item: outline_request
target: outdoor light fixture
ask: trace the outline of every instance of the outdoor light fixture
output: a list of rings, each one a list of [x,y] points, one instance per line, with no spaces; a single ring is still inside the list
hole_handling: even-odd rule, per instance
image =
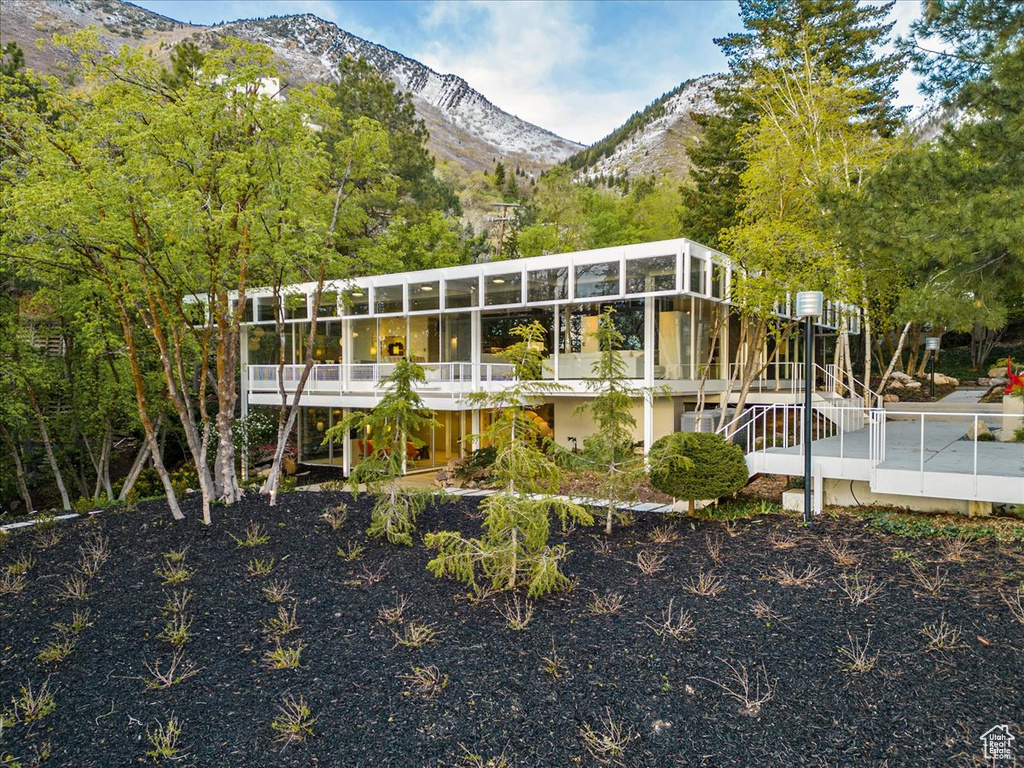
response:
[[[925,337],[925,349],[929,351],[931,356],[931,373],[930,396],[933,401],[935,397],[935,365],[937,353],[940,349],[941,337]]]
[[[795,316],[804,320],[805,330],[804,353],[805,385],[804,414],[804,500],[803,517],[805,524],[810,525],[812,500],[811,483],[812,400],[814,377],[814,359],[813,355],[814,335],[813,327],[814,319],[821,316],[823,311],[823,293],[819,291],[805,291],[797,293],[795,304]]]

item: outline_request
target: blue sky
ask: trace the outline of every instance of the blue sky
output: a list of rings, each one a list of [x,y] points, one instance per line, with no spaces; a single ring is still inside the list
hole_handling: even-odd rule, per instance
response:
[[[712,39],[741,28],[735,0],[674,0],[670,2],[618,2],[603,0],[486,2],[482,0],[215,0],[133,0],[138,5],[182,21],[203,24],[262,16],[313,13],[352,33],[423,62],[439,72],[457,74],[502,109],[573,140],[591,144],[622,124],[627,117],[688,78],[725,70],[725,61]],[[903,32],[920,11],[918,0],[898,0],[894,11],[897,32]],[[904,103],[919,105],[912,78],[900,83]]]

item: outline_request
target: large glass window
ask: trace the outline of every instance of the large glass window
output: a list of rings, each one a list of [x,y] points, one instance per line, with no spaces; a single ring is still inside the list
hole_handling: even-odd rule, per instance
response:
[[[343,314],[352,316],[369,315],[369,303],[368,288],[356,287],[342,293],[342,308]]]
[[[566,305],[558,309],[561,313],[558,374],[560,379],[577,379],[588,378],[593,375],[593,367],[600,357],[600,347],[596,335],[600,316],[605,307],[611,306],[615,311],[612,316],[615,327],[624,337],[619,353],[625,364],[627,376],[631,378],[641,378],[644,374],[644,300],[622,301]]]
[[[708,378],[715,379],[722,378],[720,374],[720,355],[721,343],[715,343],[712,349],[712,334],[723,309],[721,305],[707,300],[695,299],[694,304],[695,323],[694,328],[694,378],[699,378],[703,373],[704,369],[708,367]]]
[[[563,267],[528,271],[528,298],[529,302],[562,301],[568,299],[568,267]]]
[[[313,352],[314,362],[320,364],[331,364],[341,362],[342,358],[342,324],[337,321],[332,322],[318,322],[314,343]],[[304,363],[307,336],[309,329],[309,324],[303,323],[294,326],[295,332],[294,344],[298,363]]]
[[[656,351],[654,375],[656,379],[668,380],[693,379],[692,348],[692,327],[693,323],[692,310],[693,299],[689,297],[663,297],[656,300]]]
[[[277,317],[280,304],[279,299],[270,295],[269,297],[259,297],[256,304],[257,308],[257,322],[275,322]]]
[[[281,338],[275,331],[262,327],[250,327],[248,331],[247,345],[248,349],[247,362],[251,365],[277,365],[279,361],[279,352],[281,344]]]
[[[440,317],[436,315],[417,315],[409,318],[408,356],[410,360],[417,363],[438,362],[440,358]]]
[[[377,351],[377,321],[373,319],[360,319],[352,322],[351,363],[378,363]]]
[[[389,286],[376,286],[374,289],[374,305],[376,314],[404,313],[404,300],[403,296],[404,290],[402,285],[391,285]]]
[[[446,308],[471,308],[479,306],[479,283],[477,278],[446,280]]]
[[[418,311],[435,310],[439,309],[440,304],[439,281],[432,281],[430,282],[414,283],[409,285],[409,295],[410,311]]]
[[[441,354],[442,362],[470,362],[472,358],[472,332],[471,315],[467,313],[451,313],[443,315],[443,330]]]
[[[552,308],[533,308],[500,312],[489,312],[481,315],[481,363],[505,362],[499,356],[504,350],[522,339],[512,334],[512,329],[521,325],[527,325],[535,321],[539,322],[545,329],[544,350],[545,356],[549,356],[554,346],[554,335],[553,331],[554,313]]]
[[[720,264],[712,263],[712,280],[711,291],[713,297],[720,299],[725,296],[726,268]]]
[[[619,261],[584,265],[578,265],[575,269],[575,298],[586,298],[617,295],[619,291]]]
[[[308,319],[308,298],[306,294],[293,294],[285,297],[284,301],[286,318],[290,320]]]
[[[379,334],[378,339],[380,350],[380,359],[384,362],[396,362],[407,356],[406,317],[398,317],[380,318],[379,323]]]
[[[519,272],[485,276],[485,302],[486,306],[517,304],[522,302],[521,288],[522,284],[522,276]]]
[[[338,310],[338,301],[339,295],[337,291],[326,291],[322,293],[317,313],[318,317],[332,317],[337,316]]]
[[[690,285],[689,290],[694,293],[706,295],[705,275],[706,263],[703,259],[692,257],[690,261],[690,270],[689,274],[690,280]]]
[[[659,291],[674,291],[676,286],[676,256],[659,256],[626,260],[626,292],[632,294],[645,293]]]

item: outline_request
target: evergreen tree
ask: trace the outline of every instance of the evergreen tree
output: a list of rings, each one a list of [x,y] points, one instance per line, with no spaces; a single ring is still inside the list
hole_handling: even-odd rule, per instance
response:
[[[385,536],[391,543],[411,546],[416,518],[424,508],[432,494],[403,487],[400,481],[406,470],[409,449],[418,450],[425,443],[415,435],[417,431],[437,425],[433,411],[425,407],[414,386],[427,382],[423,367],[404,358],[396,364],[394,370],[384,383],[385,393],[376,406],[366,413],[355,413],[326,431],[323,443],[344,439],[351,429],[357,430],[372,447],[351,473],[349,481],[353,495],[358,496],[359,484],[365,484],[367,491],[375,497],[367,535],[377,537]]]
[[[455,531],[443,531],[425,535],[426,545],[439,551],[427,566],[436,576],[449,575],[479,591],[483,588],[479,579],[485,579],[492,590],[512,590],[525,585],[530,596],[539,596],[569,586],[570,580],[561,570],[561,564],[570,553],[564,544],[549,546],[551,518],[557,517],[564,527],[571,521],[592,525],[593,517],[580,506],[555,497],[560,481],[560,471],[541,448],[538,425],[523,412],[526,407],[558,387],[542,380],[545,331],[538,322],[526,326],[518,326],[512,331],[520,339],[503,353],[504,359],[512,365],[516,384],[498,393],[481,393],[474,396],[474,403],[495,409],[490,426],[480,437],[495,449],[496,457],[491,469],[493,481],[499,489],[480,503],[485,515],[483,536],[470,539]]]

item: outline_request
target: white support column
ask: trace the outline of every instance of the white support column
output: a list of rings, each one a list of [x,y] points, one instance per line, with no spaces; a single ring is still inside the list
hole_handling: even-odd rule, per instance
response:
[[[646,392],[643,397],[643,429],[644,451],[645,455],[649,454],[653,441],[654,428],[653,421],[654,414],[653,403],[653,396],[650,392]]]
[[[554,313],[553,328],[553,332],[554,338],[552,354],[553,365],[552,367],[553,377],[555,381],[559,381],[559,362],[561,349],[560,338],[561,305],[554,305],[552,308]]]
[[[481,323],[479,310],[473,310],[471,313],[471,358],[472,380],[472,387],[474,391],[480,390],[481,346]],[[474,432],[478,431],[478,423],[475,422]],[[473,412],[478,416],[478,411]]]
[[[471,413],[471,431],[474,436],[472,440],[472,450],[475,451],[480,449],[480,442],[479,435],[481,427],[480,409],[473,409]]]
[[[656,337],[655,332],[655,305],[656,299],[652,296],[647,296],[644,300],[644,366],[643,375],[645,386],[651,387],[654,383]]]
[[[342,442],[343,450],[343,473],[347,478],[351,472],[351,449],[350,430],[345,429]],[[344,407],[342,416],[345,421],[349,418],[350,410]]]
[[[248,402],[249,386],[247,357],[248,353],[248,326],[242,325],[240,329],[239,339],[240,383],[241,394],[240,401],[240,416],[244,421],[248,415]],[[248,452],[248,439],[243,446],[241,461],[241,477],[243,484],[249,480]]]

